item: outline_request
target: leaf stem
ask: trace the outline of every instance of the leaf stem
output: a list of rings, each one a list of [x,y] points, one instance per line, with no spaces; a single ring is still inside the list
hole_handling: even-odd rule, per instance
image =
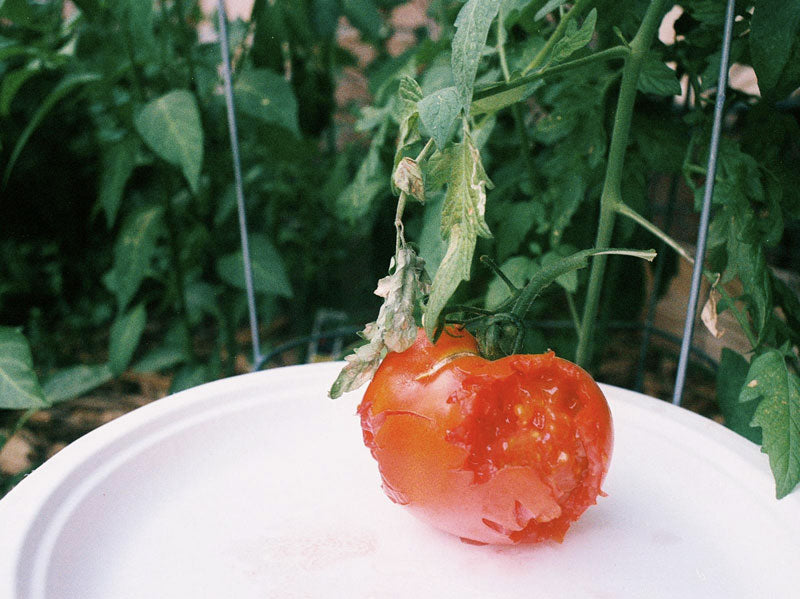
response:
[[[507,276],[497,264],[487,255],[483,255],[478,259],[490,268],[501,280],[508,288],[512,294],[516,294],[520,291],[512,281]]]
[[[662,241],[692,266],[695,258],[672,237],[622,202],[616,202],[614,206],[615,212],[632,220]],[[757,339],[746,317],[735,304],[733,299],[723,287],[716,286],[717,290],[728,305],[730,310],[753,348],[757,346]],[[705,268],[702,273],[711,285],[715,285],[719,275]]]
[[[525,126],[523,113],[519,103],[515,103],[511,108],[516,130],[520,141],[525,162],[528,172],[529,182],[533,191],[536,170],[531,150],[532,150],[530,140]],[[506,31],[504,25],[504,16],[502,4],[497,15],[497,50],[501,68],[505,82],[508,83],[511,78],[505,50],[506,36]]]
[[[396,230],[396,245],[395,256],[403,248],[405,248],[406,244],[404,233],[404,227],[402,218],[407,201],[407,196],[406,192],[401,192],[398,200],[394,223]],[[425,160],[434,148],[434,143],[433,138],[430,138],[417,156],[415,160],[417,164]]]
[[[629,48],[621,45],[609,48],[584,57],[541,69],[509,81],[476,87],[473,97],[473,101],[485,99],[494,95],[506,92],[533,82],[539,79],[563,73],[573,69],[580,68],[598,62],[626,58],[630,53]]]
[[[570,315],[576,332],[580,331],[581,327],[580,322],[580,318],[574,299],[573,294],[566,290],[564,290]]]
[[[605,178],[600,200],[600,213],[595,247],[604,247],[609,245],[612,237],[617,210],[616,206],[622,203],[621,188],[622,175],[639,76],[665,7],[667,0],[652,0],[640,26],[630,45],[630,51],[624,67],[612,133]],[[591,357],[592,331],[596,320],[606,260],[605,256],[599,256],[592,264],[575,360],[580,366],[586,366]]]
[[[401,249],[406,248],[406,243],[404,235],[404,226],[402,220],[403,213],[407,202],[407,195],[405,191],[401,191],[398,201],[397,206],[394,223],[396,231],[396,244],[395,255],[397,255]]]
[[[693,265],[695,259],[674,239],[655,225],[627,205],[622,202],[614,202],[614,209],[617,213],[626,217],[632,220],[662,241],[688,262]]]
[[[555,44],[562,38],[569,21],[577,17],[592,0],[577,0],[570,9],[560,20],[558,25],[544,45],[522,72],[523,75],[541,66],[545,59],[552,49]]]

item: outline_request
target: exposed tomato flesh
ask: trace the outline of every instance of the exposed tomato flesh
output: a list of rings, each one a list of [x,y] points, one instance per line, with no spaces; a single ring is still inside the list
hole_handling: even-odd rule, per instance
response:
[[[609,464],[613,434],[608,406],[597,385],[582,369],[552,354],[512,356],[492,362],[477,357],[474,339],[467,333],[447,338],[433,346],[422,333],[410,351],[387,356],[369,387],[359,408],[364,440],[377,460],[387,495],[433,525],[476,543],[534,542],[549,539],[561,540],[569,527],[596,499]]]

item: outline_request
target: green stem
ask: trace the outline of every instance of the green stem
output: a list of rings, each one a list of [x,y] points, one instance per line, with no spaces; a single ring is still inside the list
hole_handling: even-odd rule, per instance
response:
[[[617,201],[614,205],[614,209],[617,213],[626,217],[632,220],[648,231],[674,250],[674,251],[691,264],[694,264],[694,258],[670,236],[624,203]]]
[[[398,201],[394,223],[396,230],[396,256],[400,249],[406,246],[404,235],[404,228],[402,218],[407,201],[407,194],[401,191]],[[430,138],[418,155],[414,161],[418,164],[425,160],[434,148],[433,138]]]
[[[579,251],[537,271],[520,293],[514,302],[511,314],[522,321],[530,309],[534,301],[542,291],[559,277],[567,273],[588,266],[588,258],[595,256],[594,261],[609,254],[632,256],[652,261],[656,255],[655,250],[643,250],[608,248],[591,248]]]
[[[562,38],[569,21],[578,16],[592,0],[577,0],[568,13],[561,18],[558,25],[545,44],[522,72],[523,75],[541,66],[545,59],[552,49],[555,44]]]
[[[524,122],[524,116],[521,107],[519,103],[515,103],[512,107],[512,113],[527,169],[530,184],[532,191],[534,186],[536,169],[533,160],[531,144]],[[511,78],[505,50],[506,37],[506,33],[504,25],[504,14],[501,6],[497,19],[497,48],[500,64],[504,79],[507,84]]]
[[[576,332],[580,331],[581,326],[580,323],[580,319],[574,299],[573,295],[565,289],[565,294],[570,315]]]
[[[401,249],[406,247],[406,243],[404,235],[404,228],[402,218],[407,199],[407,195],[405,191],[401,191],[398,201],[394,223],[396,231],[396,246],[395,255],[397,255]]]
[[[600,200],[600,212],[597,235],[595,243],[595,247],[605,247],[610,244],[614,227],[617,204],[622,204],[621,187],[623,166],[635,101],[639,76],[666,5],[666,0],[652,0],[648,8],[640,27],[630,45],[630,51],[623,72],[611,140],[604,184]],[[606,262],[605,256],[599,256],[592,264],[575,361],[582,366],[586,366],[591,357],[592,329],[598,313],[600,294]]]
[[[591,55],[542,69],[506,82],[492,84],[476,88],[472,100],[481,100],[528,84],[542,78],[559,74],[578,68],[584,67],[597,62],[626,58],[630,53],[629,47],[621,46],[617,46],[597,52]]]

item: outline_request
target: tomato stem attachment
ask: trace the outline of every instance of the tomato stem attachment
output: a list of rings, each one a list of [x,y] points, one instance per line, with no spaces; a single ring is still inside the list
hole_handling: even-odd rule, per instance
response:
[[[479,259],[482,263],[489,267],[503,282],[508,288],[512,295],[519,294],[520,290],[505,274],[497,264],[488,255],[482,255]]]
[[[565,274],[578,269],[588,267],[589,257],[601,255],[625,255],[652,261],[656,255],[655,250],[642,250],[619,248],[591,248],[576,252],[538,270],[521,291],[507,277],[491,260],[482,257],[480,261],[489,266],[508,286],[512,296],[495,311],[487,314],[484,310],[468,307],[458,310],[465,314],[471,312],[479,315],[463,323],[476,327],[476,335],[481,353],[490,360],[521,352],[524,343],[525,329],[525,318],[535,300],[545,288]]]
[[[512,313],[522,319],[530,309],[536,297],[549,285],[561,276],[569,272],[588,266],[588,257],[604,255],[622,255],[636,257],[651,261],[655,258],[656,254],[655,250],[643,250],[612,248],[592,248],[582,250],[546,266],[537,271],[526,286],[522,290],[513,305]]]

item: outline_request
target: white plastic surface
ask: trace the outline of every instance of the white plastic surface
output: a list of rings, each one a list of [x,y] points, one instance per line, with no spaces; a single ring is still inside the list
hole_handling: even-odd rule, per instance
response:
[[[717,424],[682,409],[621,389],[604,386],[615,420],[615,450],[603,497],[574,525],[563,544],[501,547],[467,545],[420,522],[382,495],[377,467],[363,444],[355,410],[360,392],[332,402],[325,394],[340,365],[330,363],[272,370],[212,383],[160,400],[99,428],[58,453],[0,501],[0,597],[20,599],[233,598],[501,598],[713,598],[791,597],[800,589],[800,491],[776,502],[767,460],[754,445]]]

